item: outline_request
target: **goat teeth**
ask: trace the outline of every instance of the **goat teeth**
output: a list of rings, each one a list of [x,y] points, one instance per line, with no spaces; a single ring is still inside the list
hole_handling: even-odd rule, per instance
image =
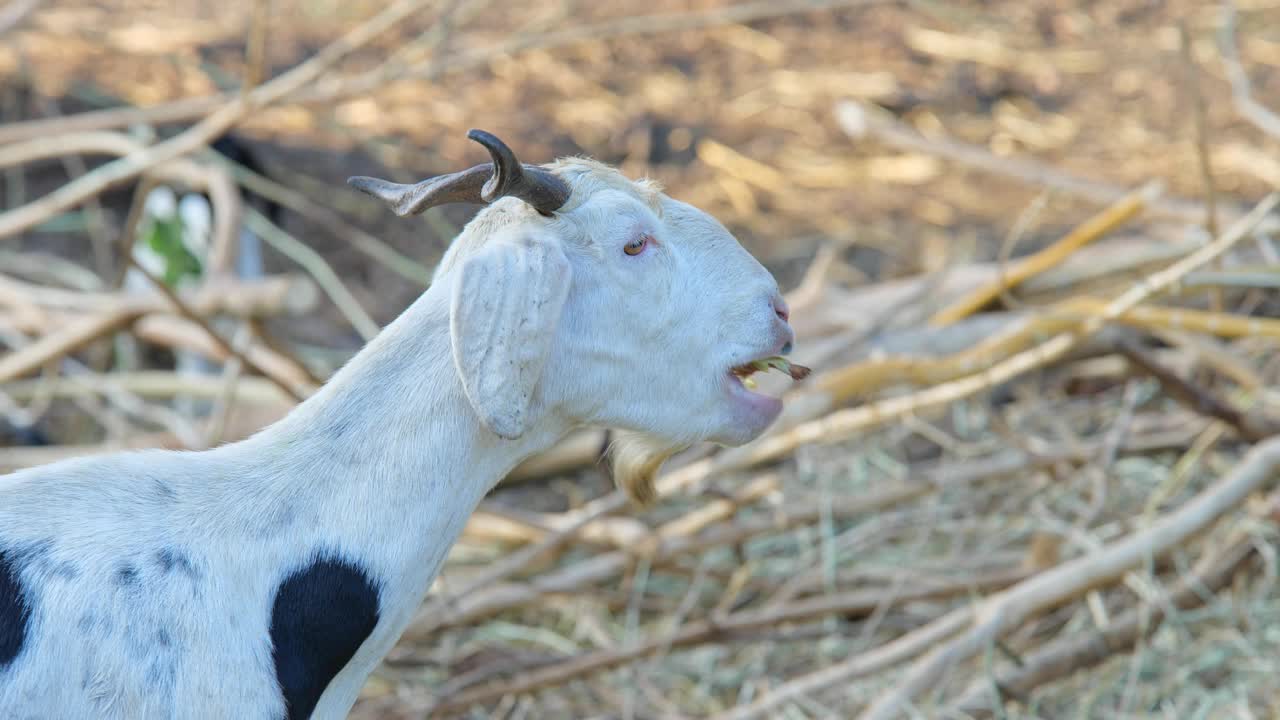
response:
[[[750,390],[754,390],[758,387],[757,383],[755,379],[751,377],[746,377],[742,379],[743,386]]]

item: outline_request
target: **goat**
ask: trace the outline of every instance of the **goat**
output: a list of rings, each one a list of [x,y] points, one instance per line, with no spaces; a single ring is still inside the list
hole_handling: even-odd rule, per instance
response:
[[[446,251],[427,290],[322,387],[282,419],[245,440],[199,452],[148,450],[66,460],[0,477],[0,716],[7,718],[339,718],[350,710],[366,678],[403,632],[479,500],[515,465],[582,425],[619,429],[614,466],[617,482],[638,498],[652,496],[652,475],[668,455],[699,441],[738,446],[759,436],[781,412],[780,400],[750,391],[742,379],[769,362],[782,368],[795,336],[775,280],[712,216],[669,197],[652,181],[631,181],[607,165],[583,158],[560,159],[546,166],[521,165],[507,146],[487,132],[469,133],[490,152],[492,163],[407,186],[367,177],[348,181],[405,217],[446,201],[486,204]]]

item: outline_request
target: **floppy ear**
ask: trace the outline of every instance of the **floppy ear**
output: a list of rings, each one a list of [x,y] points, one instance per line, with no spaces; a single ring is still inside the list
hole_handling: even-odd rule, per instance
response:
[[[530,402],[550,352],[571,279],[571,268],[556,236],[544,230],[522,228],[500,238],[494,238],[461,264],[453,290],[450,325],[454,361],[468,399],[487,429],[506,439],[514,439],[528,430]]]

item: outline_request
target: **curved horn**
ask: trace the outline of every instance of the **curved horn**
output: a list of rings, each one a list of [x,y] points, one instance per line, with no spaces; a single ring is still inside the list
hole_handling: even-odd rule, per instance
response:
[[[571,192],[567,182],[543,168],[520,163],[511,149],[497,137],[485,131],[475,129],[468,131],[468,138],[484,146],[491,156],[491,165],[477,165],[460,172],[434,177],[411,185],[399,184],[376,178],[361,176],[349,178],[348,183],[357,189],[387,202],[398,216],[418,214],[436,205],[458,202],[481,204],[491,203],[504,196],[516,197],[528,203],[544,216],[549,216],[567,201]]]

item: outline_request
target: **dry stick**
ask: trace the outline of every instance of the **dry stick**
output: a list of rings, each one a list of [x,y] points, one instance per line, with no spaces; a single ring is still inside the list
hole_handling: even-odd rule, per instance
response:
[[[1205,211],[1204,226],[1211,237],[1218,234],[1217,205],[1217,195],[1213,175],[1209,149],[1206,102],[1201,86],[1200,71],[1195,59],[1191,35],[1184,20],[1179,20],[1178,25],[1181,53],[1191,96],[1195,146],[1199,167],[1204,185],[1205,201]],[[1210,309],[1218,313],[1226,306],[1222,289],[1214,287],[1209,291]],[[1215,269],[1222,269],[1221,258],[1215,262]]]
[[[263,80],[266,61],[266,51],[270,16],[273,4],[272,0],[256,0],[253,6],[248,37],[246,41],[245,66],[244,81],[240,90],[241,95],[245,96]]]
[[[907,703],[937,682],[941,674],[998,640],[1003,633],[1018,626],[1037,612],[1060,605],[1088,590],[1113,581],[1134,566],[1165,551],[1197,533],[1271,480],[1280,464],[1280,439],[1273,439],[1254,447],[1228,475],[1201,493],[1177,511],[1158,520],[1155,524],[1095,553],[1063,563],[986,600],[974,607],[958,609],[877,649],[902,660],[928,650],[930,646],[963,630],[961,636],[931,651],[921,659],[862,715],[863,720],[882,720],[899,714]],[[716,720],[744,720],[759,717],[791,699],[812,694],[866,673],[865,663],[858,657],[788,681],[754,703],[717,716]]]
[[[618,18],[541,34],[514,37],[500,43],[443,59],[432,59],[409,68],[384,67],[355,76],[335,79],[289,98],[290,103],[327,103],[370,92],[384,84],[409,75],[430,80],[454,72],[482,66],[496,57],[537,49],[548,49],[629,36],[704,29],[723,25],[738,24],[800,13],[888,3],[894,0],[758,0],[731,6],[686,12]],[[238,94],[232,91],[222,94],[197,98],[188,98],[146,108],[130,107],[88,112],[50,121],[13,123],[0,128],[0,145],[67,133],[117,128],[135,124],[161,124],[193,120],[232,102]]]
[[[1272,193],[1219,237],[1166,268],[1149,276],[1106,306],[1101,313],[1085,320],[1077,331],[1062,333],[1039,345],[1008,358],[984,371],[910,395],[892,398],[831,414],[821,419],[805,423],[758,443],[729,451],[714,460],[684,468],[658,481],[659,493],[665,493],[693,483],[713,472],[746,467],[786,455],[805,444],[834,441],[905,415],[946,404],[970,396],[1062,357],[1077,345],[1154,294],[1170,287],[1188,273],[1218,257],[1247,236],[1280,202],[1280,194]]]
[[[249,113],[269,105],[317,79],[333,65],[351,52],[365,45],[421,8],[428,0],[401,0],[332,43],[308,60],[242,97],[237,97],[190,128],[172,138],[108,163],[30,203],[0,215],[0,238],[10,237],[73,207],[113,186],[131,179],[151,167],[196,151],[233,126]],[[47,126],[41,134],[49,134]]]
[[[322,255],[281,229],[255,208],[247,208],[245,225],[277,251],[302,267],[311,275],[353,328],[367,342],[373,339],[381,329],[350,291]]]
[[[1222,21],[1219,34],[1219,46],[1237,110],[1260,130],[1273,138],[1280,139],[1280,116],[1254,99],[1248,74],[1242,66],[1237,49],[1235,37],[1236,13],[1234,3],[1228,1],[1222,3]]]
[[[576,523],[535,546],[529,546],[490,567],[464,589],[425,605],[404,637],[411,639],[424,637],[442,628],[468,622],[533,601],[547,594],[574,591],[594,582],[601,582],[622,573],[649,542],[633,542],[626,547],[541,576],[527,584],[498,584],[500,580],[528,566],[531,560],[564,544],[580,527],[600,516],[587,512]],[[908,481],[854,498],[840,499],[830,504],[828,512],[839,519],[882,510],[922,497],[939,488],[980,482],[1025,470],[1068,461],[1078,462],[1097,454],[1097,445],[1087,445],[1039,456],[1016,450],[969,462],[951,462],[917,473]],[[655,564],[678,555],[705,551],[711,548],[737,544],[764,533],[777,532],[818,521],[825,508],[817,502],[782,507],[778,515],[707,528],[697,538],[667,537],[649,551]],[[1125,451],[1148,451],[1161,448],[1186,446],[1187,438],[1182,432],[1172,435],[1126,439]]]
[[[231,176],[250,190],[302,214],[310,214],[332,231],[343,233],[355,248],[415,282],[430,282],[430,270],[398,253],[385,243],[346,222],[338,213],[315,204],[300,194],[229,161],[215,159],[211,169],[189,160],[173,160],[148,173],[188,181],[206,177],[205,186],[222,186]],[[255,210],[247,209],[246,221],[255,232],[265,233],[269,244],[307,269],[366,341],[378,332],[378,327],[319,254],[295,240]],[[73,149],[84,154],[127,155],[146,149],[141,143],[115,132],[87,132],[61,137],[51,141],[29,142],[17,147],[0,147],[0,166],[24,163]],[[227,201],[215,203],[216,208],[232,206],[230,213],[219,213],[219,235],[213,265],[223,268],[228,265],[233,244],[227,238],[236,237],[241,211],[238,192],[227,192],[224,187],[215,201],[224,196]],[[139,185],[129,216],[135,225],[147,187],[146,181]],[[133,235],[127,234],[125,242]]]
[[[1044,313],[1013,320],[1007,328],[1000,328],[972,346],[944,356],[894,355],[869,359],[822,373],[812,385],[829,398],[831,407],[894,384],[907,383],[923,386],[951,381],[974,372],[1033,345],[1042,338],[1076,328],[1087,318],[1101,315],[1105,310],[1107,300],[1085,296],[1073,298],[1047,309]],[[1114,319],[1115,324],[1157,332],[1168,329],[1186,330],[1221,337],[1266,337],[1280,339],[1280,320],[1159,307],[1136,307]]]
[[[1133,364],[1157,380],[1169,396],[1193,412],[1220,420],[1232,427],[1241,438],[1252,443],[1257,442],[1276,433],[1280,428],[1268,427],[1259,427],[1259,420],[1232,406],[1207,390],[1197,386],[1179,376],[1130,339],[1125,338],[1117,342],[1117,349]]]
[[[132,372],[91,373],[73,377],[58,377],[5,382],[4,392],[16,400],[30,399],[40,393],[46,393],[53,398],[74,398],[104,395],[109,391],[108,384],[119,390],[141,397],[171,397],[175,395],[186,395],[198,398],[215,399],[223,389],[223,380],[214,376],[188,376],[165,370],[145,370]],[[291,399],[279,391],[277,386],[265,378],[253,376],[239,378],[237,393],[238,401],[264,405],[292,405]]]
[[[318,301],[318,291],[310,278],[298,274],[265,276],[251,281],[228,275],[211,277],[199,286],[181,292],[181,296],[188,305],[202,315],[223,313],[245,318],[284,313],[297,315],[310,311]],[[11,304],[35,307],[45,311],[61,311],[71,313],[93,313],[120,306],[135,306],[142,312],[167,312],[171,307],[161,294],[67,290],[24,282],[0,274],[0,305]]]
[[[200,325],[170,313],[149,315],[139,319],[133,324],[132,333],[138,338],[150,343],[176,349],[187,349],[206,356],[220,363],[232,359],[208,335]],[[278,380],[291,384],[299,394],[309,395],[321,384],[300,361],[280,349],[270,346],[255,332],[254,340],[244,351],[256,365],[269,371],[267,378],[273,376]]]
[[[790,602],[786,606],[752,611],[743,611],[687,623],[672,635],[656,637],[631,647],[587,653],[501,681],[446,696],[432,712],[449,712],[492,701],[510,693],[525,693],[564,683],[582,676],[606,670],[670,649],[730,639],[733,634],[745,633],[779,625],[838,615],[849,621],[866,617],[884,604],[883,591],[876,589],[843,592]],[[899,592],[893,599],[894,606],[916,601],[948,599],[967,593],[999,590],[1027,578],[1032,571],[1016,570],[973,579],[967,582],[955,582]]]
[[[121,238],[131,243],[138,223],[141,219],[146,196],[155,183],[161,180],[180,183],[197,190],[208,191],[215,215],[214,235],[208,264],[215,270],[224,271],[229,267],[239,231],[241,199],[230,176],[221,166],[208,167],[186,159],[172,159],[147,169],[134,191],[134,199]],[[146,150],[146,145],[119,133],[94,132],[55,137],[43,137],[22,144],[0,147],[0,168],[30,163],[41,159],[66,155],[92,155],[101,154],[125,156]],[[122,283],[124,266],[116,284]],[[93,173],[85,173],[81,178],[87,177]]]
[[[424,285],[430,282],[432,272],[429,268],[402,254],[380,239],[347,222],[341,214],[312,200],[299,192],[256,173],[241,165],[220,160],[230,166],[231,175],[244,187],[250,191],[313,220],[328,231],[348,242],[355,248],[411,282]]]
[[[1068,562],[986,600],[969,613],[975,624],[960,637],[922,657],[891,690],[883,694],[861,717],[865,720],[883,720],[898,715],[911,700],[936,683],[943,672],[970,657],[1039,611],[1059,605],[1086,590],[1117,578],[1143,561],[1161,554],[1205,529],[1208,525],[1274,479],[1280,466],[1280,438],[1274,438],[1253,447],[1231,472],[1173,513],[1162,518],[1149,527],[1094,554]]]
[[[39,339],[0,359],[0,383],[4,383],[40,369],[52,359],[66,355],[95,340],[131,322],[141,315],[143,310],[136,307],[120,306],[104,312],[82,317],[69,324],[43,335]]]
[[[1017,285],[1060,264],[1078,249],[1096,240],[1136,216],[1155,200],[1159,192],[1159,184],[1149,183],[1142,188],[1127,195],[1077,227],[1057,242],[1042,250],[1019,260],[989,284],[977,288],[936,313],[928,322],[932,327],[944,327],[975,313]]]
[[[42,0],[12,0],[7,6],[0,10],[0,35],[4,34],[18,25],[34,10],[39,6]]]
[[[1117,654],[1131,651],[1135,642],[1153,635],[1166,617],[1167,605],[1155,604],[1144,613],[1132,608],[1112,620],[1105,628],[1088,632],[1067,634],[1021,658],[1021,663],[991,678],[976,679],[953,705],[955,711],[944,716],[962,715],[969,718],[984,718],[993,716],[1002,697],[1027,698],[1036,688],[1106,660]],[[1252,538],[1245,537],[1232,542],[1225,548],[1204,556],[1189,577],[1182,578],[1169,597],[1170,605],[1180,610],[1188,610],[1206,604],[1209,595],[1226,586],[1254,553],[1256,546]]]
[[[193,310],[166,285],[162,279],[158,278],[150,271],[141,265],[130,253],[126,256],[127,262],[152,283],[166,298],[178,312],[178,314],[199,326],[219,349],[228,356],[238,359],[246,367],[266,377],[300,403],[306,397],[297,391],[286,381],[267,371],[247,355],[226,341],[197,313]]]

